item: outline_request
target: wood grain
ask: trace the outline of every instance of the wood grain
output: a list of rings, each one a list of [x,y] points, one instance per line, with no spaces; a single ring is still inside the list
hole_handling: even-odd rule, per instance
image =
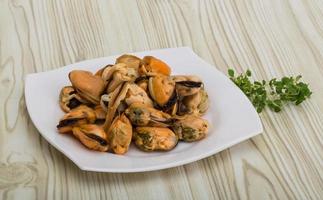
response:
[[[323,195],[323,83],[323,1],[318,0],[178,0],[97,1],[82,1],[0,0],[0,7],[0,199],[321,199]],[[120,174],[83,172],[41,137],[30,120],[24,103],[24,76],[29,73],[49,70],[82,60],[121,53],[177,46],[189,46],[203,58],[225,73],[230,66],[240,71],[250,68],[257,78],[269,79],[278,76],[302,74],[305,81],[309,82],[314,94],[311,99],[298,107],[292,106],[285,108],[283,112],[277,114],[266,110],[260,115],[265,129],[263,134],[203,160],[171,169],[144,173]]]

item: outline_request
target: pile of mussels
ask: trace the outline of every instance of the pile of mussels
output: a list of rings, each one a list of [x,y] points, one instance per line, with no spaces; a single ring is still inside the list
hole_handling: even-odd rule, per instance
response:
[[[88,71],[74,70],[69,73],[69,79],[72,86],[66,86],[62,88],[59,98],[60,107],[66,114],[62,117],[57,126],[58,132],[64,134],[73,134],[84,145],[90,149],[100,151],[110,151],[117,154],[123,154],[127,152],[131,141],[140,149],[144,151],[163,151],[173,149],[179,141],[191,142],[199,140],[205,137],[208,131],[208,122],[201,117],[206,111],[208,107],[208,96],[203,86],[201,79],[195,76],[171,75],[171,69],[166,63],[152,56],[146,56],[142,59],[132,55],[123,55],[117,58],[115,65],[107,65],[94,74]]]

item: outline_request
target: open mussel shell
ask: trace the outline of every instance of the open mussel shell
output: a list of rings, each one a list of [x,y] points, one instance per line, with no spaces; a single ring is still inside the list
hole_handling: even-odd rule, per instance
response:
[[[71,132],[73,127],[78,126],[82,124],[90,123],[94,123],[96,119],[96,115],[93,109],[90,108],[84,105],[80,105],[64,115],[57,126],[58,132],[61,133],[67,133]]]
[[[80,96],[81,96],[85,99],[96,105],[99,104],[101,95],[103,92],[105,88],[105,84],[102,78],[98,76],[93,75],[91,72],[82,70],[74,70],[69,73],[69,78],[73,86],[76,90]]]
[[[69,112],[70,110],[75,108],[83,104],[89,104],[89,102],[82,98],[76,91],[72,86],[66,86],[62,88],[59,97],[59,102],[61,109],[65,112]]]
[[[73,130],[73,135],[78,139],[79,139],[82,144],[88,148],[93,150],[100,151],[107,151],[109,147],[109,146],[106,133],[102,127],[95,124],[84,124],[79,126],[73,127],[72,132]]]
[[[114,119],[112,124],[108,132],[109,134],[109,140],[111,148],[112,151],[117,154],[124,154],[128,151],[132,138],[132,126],[128,118],[123,114],[120,116],[118,116]]]
[[[133,55],[125,54],[121,56],[116,59],[116,64],[120,63],[124,63],[127,67],[136,69],[137,71],[139,67],[140,66],[142,61],[141,60],[141,59]]]
[[[172,128],[173,130],[180,140],[187,142],[192,142],[197,141],[203,138],[207,135],[209,126],[207,120],[195,115],[188,115],[178,119],[174,124],[173,122]]]
[[[168,151],[172,149],[176,146],[178,142],[178,138],[174,133],[173,131],[168,128],[156,127],[138,127],[135,129],[134,142],[135,140],[135,145],[140,149],[144,151]]]
[[[150,126],[161,127],[165,127],[169,126],[172,122],[172,119],[170,115],[154,108],[140,103],[133,103],[126,109],[125,113],[132,123],[133,125],[140,126]]]

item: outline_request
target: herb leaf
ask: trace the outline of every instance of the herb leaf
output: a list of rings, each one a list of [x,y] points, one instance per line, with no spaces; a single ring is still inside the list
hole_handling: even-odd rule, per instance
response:
[[[300,75],[293,77],[284,77],[280,79],[275,78],[271,79],[268,83],[264,80],[260,81],[251,81],[250,79],[252,75],[251,71],[248,69],[245,73],[235,76],[235,73],[233,69],[229,69],[228,72],[229,78],[242,90],[252,103],[256,109],[258,113],[262,112],[262,111],[266,106],[275,112],[278,112],[282,110],[282,107],[288,103],[293,103],[296,105],[298,105],[311,96],[312,92],[311,91],[306,83],[299,81],[303,77]]]

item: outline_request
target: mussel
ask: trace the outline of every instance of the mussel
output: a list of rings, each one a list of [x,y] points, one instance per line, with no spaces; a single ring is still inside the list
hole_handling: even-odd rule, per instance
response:
[[[161,127],[165,127],[169,126],[172,122],[172,119],[170,115],[161,111],[158,110],[152,107],[150,107],[141,103],[133,103],[126,109],[125,113],[128,117],[132,123],[133,125],[140,126],[150,126]]]
[[[174,148],[178,142],[178,138],[174,133],[173,131],[168,128],[156,127],[137,127],[135,130],[134,140],[137,147],[144,151],[166,151],[170,150]]]
[[[94,111],[96,116],[95,124],[103,124],[105,121],[106,115],[106,111],[103,109],[101,105],[98,105],[94,107]]]
[[[151,75],[162,74],[168,76],[171,74],[171,70],[169,66],[164,62],[157,58],[152,56],[145,56],[142,61],[142,64],[139,69],[139,73],[142,75]]]
[[[84,105],[81,105],[71,110],[70,111],[70,112],[65,114],[61,120],[60,120],[58,125],[57,126],[58,132],[61,133],[67,133],[71,132],[73,127],[81,125],[81,124],[94,123],[96,119],[96,115],[93,109],[90,108]]]
[[[107,151],[109,147],[107,136],[106,132],[104,131],[102,127],[94,124],[84,124],[79,126],[73,127],[72,132],[73,130],[73,135],[80,140],[80,142],[88,148],[93,150],[102,151]]]
[[[140,87],[137,85],[132,83],[128,85],[128,89],[126,93],[125,99],[124,99],[128,106],[134,103],[141,103],[147,106],[152,107],[153,107],[153,103],[151,99],[149,97],[145,90]],[[120,95],[122,95],[121,93]]]
[[[89,102],[82,98],[75,90],[72,86],[66,86],[61,89],[61,90],[59,98],[59,102],[61,109],[65,112],[69,112],[70,110],[75,108],[82,104],[89,104]]]
[[[137,69],[129,67],[127,67],[127,65],[123,63],[118,63],[111,67],[107,68],[103,71],[102,76],[103,80],[106,81],[107,85],[107,92],[108,94],[112,92],[121,84],[125,82],[133,82],[138,77],[138,73]]]
[[[141,64],[141,59],[133,55],[125,54],[121,56],[116,59],[116,64],[121,63],[127,64],[126,65],[127,67],[136,69],[137,71],[138,69]]]
[[[109,138],[110,146],[113,152],[117,154],[123,154],[127,152],[132,139],[132,126],[128,118],[123,114],[120,116],[118,116],[114,119],[108,132],[109,134]]]
[[[167,110],[175,104],[177,100],[177,94],[175,90],[175,81],[174,81],[168,76],[161,75],[157,75],[153,77],[150,77],[148,86],[150,95],[152,98],[158,105],[162,110]]]
[[[101,105],[106,106],[104,105],[109,105],[106,107],[107,113],[107,115],[106,120],[104,124],[106,131],[110,126],[115,115],[117,111],[120,113],[124,111],[127,106],[133,103],[140,103],[150,107],[154,106],[151,100],[143,89],[133,83],[131,83],[127,82],[121,85],[120,85],[111,93],[109,95],[103,96],[102,97]]]
[[[194,94],[198,93],[202,86],[203,85],[201,79],[196,76],[190,76],[179,75],[175,76],[171,76],[172,80],[176,82],[176,90],[179,97],[189,96]]]
[[[200,89],[198,93],[188,96],[186,96],[180,99],[179,102],[179,106],[177,112],[178,115],[192,114],[193,113],[198,115],[202,115],[207,111],[208,107],[208,96],[205,90],[204,89]]]
[[[172,128],[176,135],[178,136],[179,140],[182,140],[186,142],[193,142],[199,140],[203,138],[207,135],[208,129],[209,126],[207,121],[204,119],[195,115],[188,115],[184,117],[173,123]]]
[[[105,84],[102,78],[98,76],[93,75],[92,73],[88,71],[78,70],[74,70],[69,73],[69,78],[74,88],[75,88],[79,95],[80,95],[85,99],[89,101],[94,104],[99,104],[101,95],[103,92],[105,88]]]

